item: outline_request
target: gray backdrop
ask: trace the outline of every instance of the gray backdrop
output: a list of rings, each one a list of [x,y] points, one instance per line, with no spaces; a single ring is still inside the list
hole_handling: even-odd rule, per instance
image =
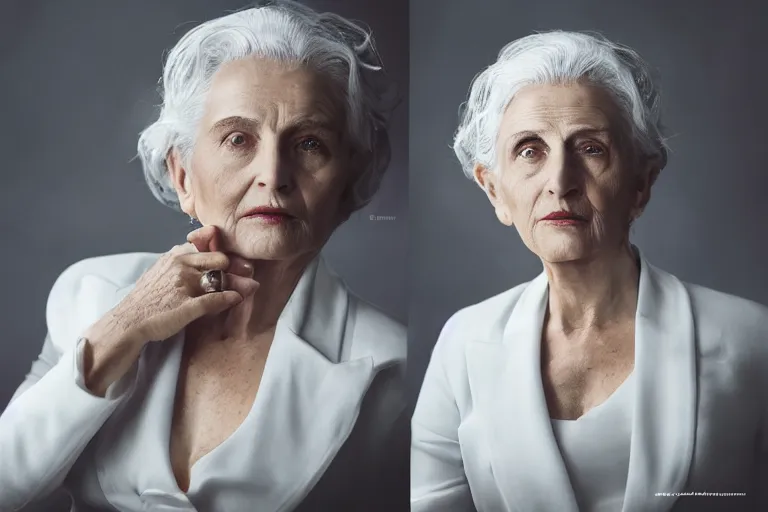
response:
[[[542,265],[524,246],[513,228],[504,228],[496,219],[483,192],[463,175],[450,147],[460,105],[466,98],[471,79],[494,59],[504,44],[538,30],[596,30],[639,51],[660,72],[666,121],[673,134],[669,164],[654,187],[651,202],[634,229],[633,240],[654,264],[686,280],[768,304],[765,223],[768,149],[765,126],[768,117],[766,11],[758,2],[705,0],[687,1],[538,0],[533,2],[490,0],[470,2],[455,0],[411,0],[410,184],[411,208],[409,256],[409,349],[410,397],[415,400],[431,350],[443,324],[453,312],[536,277]]]
[[[137,134],[151,121],[159,100],[156,83],[161,74],[162,55],[183,33],[197,23],[249,4],[241,0],[184,0],[105,2],[83,0],[75,2],[10,0],[0,8],[0,148],[2,172],[0,191],[0,228],[3,238],[0,265],[10,279],[0,296],[0,314],[4,333],[0,341],[0,411],[4,407],[41,348],[45,332],[45,301],[55,278],[64,268],[82,258],[112,253],[140,251],[163,252],[184,241],[189,219],[157,203],[145,185],[139,162],[130,160],[135,154]],[[393,161],[379,195],[368,208],[352,217],[334,236],[326,250],[330,262],[357,293],[405,322],[407,311],[405,274],[407,234],[407,103],[403,101],[392,120]],[[364,2],[353,0],[307,0],[308,5],[366,22],[373,30],[385,65],[406,100],[408,89],[408,1]],[[370,221],[370,215],[396,217],[392,220]],[[53,510],[55,505],[47,504],[40,510]]]

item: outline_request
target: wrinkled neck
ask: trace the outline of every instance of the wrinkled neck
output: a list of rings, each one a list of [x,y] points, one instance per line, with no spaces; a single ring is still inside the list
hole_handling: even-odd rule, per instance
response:
[[[636,312],[640,270],[636,256],[629,243],[615,249],[603,251],[591,259],[552,264],[544,263],[549,282],[548,323],[550,327],[558,329],[566,335],[575,331],[606,328],[617,323],[634,319]]]

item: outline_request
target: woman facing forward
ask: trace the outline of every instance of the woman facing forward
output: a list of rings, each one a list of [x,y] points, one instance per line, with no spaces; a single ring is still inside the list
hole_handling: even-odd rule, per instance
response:
[[[456,313],[446,323],[434,349],[412,421],[412,511],[626,512],[767,510],[768,477],[760,471],[768,462],[768,310],[757,303],[683,282],[649,263],[629,241],[629,228],[648,203],[654,182],[666,163],[667,151],[660,131],[658,94],[645,65],[634,51],[595,36],[557,31],[524,37],[503,48],[496,62],[476,78],[453,146],[465,172],[485,191],[500,222],[516,229],[527,247],[542,260],[544,272],[535,279]],[[734,493],[738,496],[680,497],[677,493]]]
[[[38,360],[0,419],[0,511],[14,511],[62,486],[71,494],[76,511],[199,510],[203,511],[390,510],[408,493],[391,488],[407,469],[407,452],[396,448],[405,348],[404,326],[352,294],[325,264],[319,252],[335,229],[373,196],[388,164],[389,152],[382,71],[368,32],[335,15],[318,13],[293,2],[275,1],[204,23],[186,34],[168,55],[163,78],[163,103],[159,119],[141,134],[139,152],[150,187],[157,198],[199,220],[203,226],[189,234],[188,241],[164,254],[133,253],[85,259],[66,270],[54,284],[47,303],[48,334]]]

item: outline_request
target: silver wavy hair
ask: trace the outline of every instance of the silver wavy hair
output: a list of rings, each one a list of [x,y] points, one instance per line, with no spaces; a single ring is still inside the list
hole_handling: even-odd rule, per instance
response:
[[[204,100],[214,75],[221,65],[227,62],[251,56],[259,56],[283,62],[300,63],[326,75],[345,92],[347,132],[358,148],[369,155],[367,168],[359,170],[350,186],[349,193],[353,210],[361,208],[370,201],[378,189],[391,158],[390,144],[387,130],[389,115],[395,106],[394,85],[385,75],[370,31],[335,14],[316,12],[308,7],[290,0],[267,0],[256,5],[201,24],[186,33],[167,55],[160,84],[162,101],[158,119],[141,132],[138,142],[138,155],[143,167],[145,178],[154,196],[166,206],[180,210],[179,201],[167,171],[166,158],[173,147],[178,149],[184,163],[188,166],[194,145],[197,126],[203,114]]]
[[[558,31],[551,31],[527,36],[509,43],[499,53],[497,61],[476,76],[472,83],[468,100],[461,108],[459,127],[455,135],[453,148],[467,177],[474,180],[474,168],[478,164],[492,170],[496,169],[496,143],[502,117],[507,107],[519,90],[527,85],[564,83],[583,81],[602,87],[612,94],[629,122],[636,145],[644,156],[659,158],[662,169],[666,164],[668,150],[661,123],[659,92],[652,80],[650,68],[634,50],[612,42],[598,34]]]

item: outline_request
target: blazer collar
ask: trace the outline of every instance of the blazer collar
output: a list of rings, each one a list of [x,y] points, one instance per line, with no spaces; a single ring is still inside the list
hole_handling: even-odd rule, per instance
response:
[[[505,507],[509,511],[546,510],[577,512],[579,507],[553,433],[543,388],[540,359],[542,329],[548,302],[548,284],[546,274],[542,273],[527,285],[502,325],[500,342],[473,342],[467,350],[468,371],[473,403],[489,438],[491,469]],[[691,305],[684,285],[674,277],[655,268],[637,251],[641,265],[635,333],[635,373],[637,377],[636,394],[634,398],[630,461],[623,512],[645,511],[653,499],[654,510],[665,512],[675,501],[654,501],[654,492],[680,492],[686,483],[693,451],[696,394],[695,345]]]
[[[307,266],[288,301],[280,319],[290,331],[302,339],[330,361],[339,363],[341,356],[342,341],[344,337],[349,303],[349,295],[341,280],[328,266],[323,257],[319,255]]]

